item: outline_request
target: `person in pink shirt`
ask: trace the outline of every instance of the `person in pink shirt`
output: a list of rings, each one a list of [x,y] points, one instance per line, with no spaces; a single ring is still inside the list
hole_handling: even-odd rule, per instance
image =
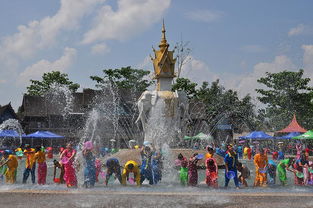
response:
[[[64,178],[68,187],[77,187],[77,180],[74,166],[73,165],[74,159],[76,154],[76,150],[74,149],[73,148],[71,143],[68,143],[65,150],[62,152],[60,156],[62,164],[64,165],[64,172],[65,170]]]

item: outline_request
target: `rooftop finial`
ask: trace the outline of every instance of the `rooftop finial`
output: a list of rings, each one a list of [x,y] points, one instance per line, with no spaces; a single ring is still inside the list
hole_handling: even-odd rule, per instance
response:
[[[164,21],[164,20],[163,18],[162,31],[162,36],[161,41],[159,46],[160,48],[164,48],[168,46],[165,33],[166,33]]]
[[[162,39],[165,39],[166,40],[165,34],[166,30],[165,29],[164,19],[163,18],[162,31]]]

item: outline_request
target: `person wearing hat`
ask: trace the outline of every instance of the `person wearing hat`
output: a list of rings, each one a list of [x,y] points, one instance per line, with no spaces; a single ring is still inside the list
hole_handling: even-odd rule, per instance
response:
[[[267,173],[266,169],[268,164],[268,159],[263,148],[260,148],[259,151],[259,153],[254,156],[255,173],[255,177],[254,186],[267,186]]]
[[[24,185],[26,183],[29,176],[30,173],[31,175],[31,179],[33,184],[35,184],[35,172],[36,168],[35,157],[35,149],[31,148],[29,144],[25,144],[25,147],[24,154],[26,157],[25,169],[23,175],[23,181]]]
[[[237,172],[237,166],[236,168],[238,161],[238,157],[236,153],[233,149],[233,147],[230,143],[228,146],[227,144],[227,153],[224,158],[225,166],[225,187],[229,187],[228,186],[230,180],[228,176],[229,176],[229,172],[232,171],[234,175],[234,177],[233,177],[236,188],[239,188],[239,186]]]
[[[7,169],[5,173],[4,174],[6,178],[6,183],[13,184],[15,183],[16,179],[16,172],[18,165],[18,161],[15,155],[8,153],[10,152],[6,150],[3,154],[4,160],[4,161],[0,166],[0,168],[5,165],[7,166]]]

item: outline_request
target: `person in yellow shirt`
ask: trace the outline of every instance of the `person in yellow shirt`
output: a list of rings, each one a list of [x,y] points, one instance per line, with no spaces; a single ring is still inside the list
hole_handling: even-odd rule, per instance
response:
[[[35,162],[36,160],[38,164],[37,174],[38,176],[38,184],[43,185],[46,183],[47,170],[46,157],[45,152],[42,151],[40,146],[39,146],[37,147],[36,148],[36,152],[34,158]]]
[[[134,175],[137,186],[140,186],[140,170],[137,163],[134,161],[131,160],[127,162],[124,167],[122,174],[122,185],[126,185],[126,179],[130,178],[129,177],[129,173],[134,173]]]
[[[248,159],[248,153],[249,147],[247,146],[244,147],[243,155],[243,159]]]
[[[263,148],[260,148],[259,153],[254,156],[254,161],[256,172],[254,186],[267,186],[267,173],[266,169],[268,164],[268,159]]]
[[[16,172],[18,165],[18,161],[16,157],[8,152],[9,151],[4,151],[3,156],[5,160],[0,166],[1,167],[5,165],[7,165],[7,169],[4,175],[6,176],[6,183],[13,184],[15,183],[16,179]]]
[[[25,167],[26,165],[23,175],[23,181],[24,185],[26,183],[29,176],[30,173],[31,175],[31,179],[33,184],[35,184],[35,174],[36,164],[34,159],[35,155],[35,150],[32,148],[31,148],[29,144],[26,144],[25,146],[24,155],[26,156],[26,160]]]

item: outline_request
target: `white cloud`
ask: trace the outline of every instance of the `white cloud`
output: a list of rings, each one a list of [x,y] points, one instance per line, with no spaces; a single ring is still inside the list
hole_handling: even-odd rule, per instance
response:
[[[38,21],[36,20],[32,21],[26,25],[22,25],[18,26],[18,32],[10,36],[3,38],[0,44],[0,59],[4,60],[8,58],[26,58],[30,57],[39,50],[50,46],[55,43],[57,37],[61,31],[66,30],[72,30],[78,28],[81,18],[87,14],[98,4],[105,1],[103,0],[61,0],[61,4],[60,8],[54,16],[48,16]]]
[[[98,41],[102,41],[110,39],[119,40],[123,40],[128,38],[145,30],[152,24],[159,21],[164,15],[164,12],[170,7],[171,0],[118,0],[117,5],[117,10],[113,11],[112,7],[108,5],[103,6],[100,10],[96,18],[95,18],[93,27],[89,31],[85,33],[82,43],[85,44],[89,44]]]
[[[271,62],[262,62],[255,65],[254,64],[253,70],[251,73],[241,74],[233,75],[235,74],[228,74],[224,76],[225,78],[225,87],[234,89],[234,90],[238,91],[239,95],[244,96],[248,94],[249,94],[253,97],[257,96],[255,89],[261,88],[265,87],[256,81],[260,78],[265,76],[266,72],[275,73],[280,72],[284,70],[297,70],[297,68],[287,56],[282,55],[280,56],[276,56],[274,60]]]
[[[209,82],[209,83],[215,80],[219,77],[218,74],[214,73],[210,68],[206,62],[202,61],[191,56],[189,57],[190,61],[185,64],[182,69],[181,76],[182,77],[190,79],[193,82],[195,82],[199,84],[200,85],[205,81]]]
[[[205,62],[192,57],[191,61],[184,65],[182,72],[182,77],[188,78],[192,81],[198,83],[200,86],[203,81],[211,82],[220,78],[220,82],[224,85],[226,89],[233,89],[237,91],[241,97],[249,94],[254,97],[258,96],[255,91],[256,88],[262,88],[262,85],[257,82],[257,78],[258,79],[265,76],[266,72],[276,73],[285,70],[298,70],[292,62],[288,57],[281,55],[283,56],[276,56],[272,62],[262,62],[255,65],[251,73],[235,73],[219,73],[211,69]]]
[[[110,52],[110,48],[104,43],[100,43],[102,44],[98,44],[94,45],[91,49],[91,52],[94,54],[103,54],[108,53]]]
[[[304,54],[303,59],[304,68],[307,70],[313,71],[313,45],[302,45],[302,49],[304,50]]]
[[[76,55],[76,50],[73,48],[66,48],[65,47],[63,56],[59,58],[59,59],[52,62],[51,62],[47,60],[41,60],[34,64],[28,67],[19,75],[18,79],[18,83],[21,84],[26,84],[31,79],[38,79],[42,77],[43,73],[54,71],[58,71],[65,72],[72,64]]]
[[[303,59],[304,73],[305,76],[311,78],[311,83],[313,83],[313,78],[312,80],[313,74],[313,45],[302,45],[302,48],[304,51]]]
[[[190,20],[205,22],[210,23],[208,22],[213,22],[219,19],[223,16],[224,16],[224,12],[219,11],[203,10],[195,10],[197,11],[192,11],[188,12],[185,14],[187,18],[192,19]]]
[[[252,53],[258,53],[266,51],[266,50],[263,46],[259,45],[246,45],[242,47],[241,50],[245,52]]]
[[[288,33],[288,36],[291,36],[289,37],[293,36],[302,35],[313,34],[313,28],[311,26],[302,24],[300,24],[295,27],[290,29]]]

